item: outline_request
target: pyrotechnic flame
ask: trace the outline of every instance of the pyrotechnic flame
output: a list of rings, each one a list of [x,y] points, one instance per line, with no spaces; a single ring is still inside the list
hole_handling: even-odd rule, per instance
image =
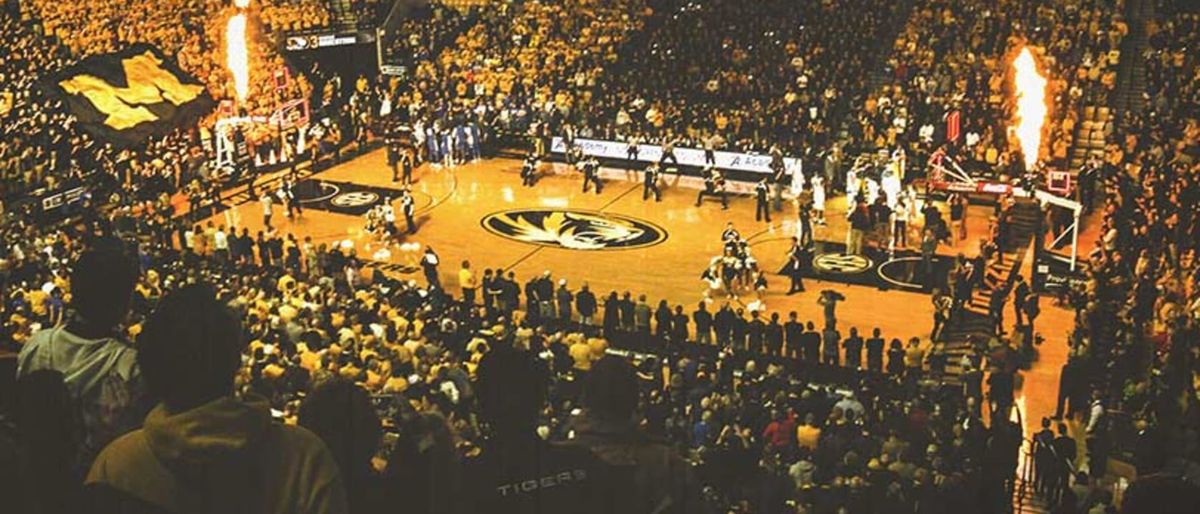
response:
[[[246,15],[241,12],[231,17],[227,24],[226,37],[227,65],[233,77],[235,90],[239,101],[244,101],[248,92],[249,72],[248,54],[246,44]],[[248,0],[236,0],[236,4],[246,4]]]
[[[1017,105],[1015,133],[1020,143],[1026,169],[1031,170],[1035,167],[1038,160],[1042,141],[1042,130],[1048,110],[1046,95],[1047,79],[1038,72],[1037,64],[1029,48],[1025,46],[1013,62],[1015,91]]]
[[[234,0],[233,4],[234,2],[235,7],[240,8],[238,9],[243,9],[247,8],[249,4],[249,0]]]

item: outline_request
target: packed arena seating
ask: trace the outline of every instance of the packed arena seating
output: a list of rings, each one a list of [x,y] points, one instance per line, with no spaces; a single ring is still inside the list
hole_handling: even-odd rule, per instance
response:
[[[633,39],[630,48],[622,49],[622,58],[610,64],[605,80],[597,82],[592,101],[584,106],[581,126],[591,127],[605,137],[624,140],[634,133],[653,143],[675,138],[696,147],[713,138],[729,148],[765,152],[776,144],[791,153],[808,150],[823,151],[836,140],[844,117],[860,104],[865,77],[874,54],[872,47],[901,7],[901,3],[869,0],[740,2],[734,1],[693,2],[681,0],[650,2],[654,14],[647,22],[648,33]]]
[[[186,140],[179,135],[152,142],[145,152],[117,151],[79,131],[60,101],[49,98],[37,83],[50,72],[73,63],[77,60],[51,36],[43,35],[39,26],[27,24],[5,14],[0,20],[0,30],[11,45],[11,51],[0,66],[11,89],[6,88],[9,109],[1,114],[3,139],[0,143],[1,193],[3,198],[14,200],[21,194],[43,188],[54,189],[86,179],[96,185],[97,201],[107,201],[107,195],[124,184],[123,196],[144,196],[138,192],[158,190],[163,180],[173,181],[184,156],[188,155]],[[18,202],[12,202],[11,207],[18,209]],[[17,214],[30,215],[18,210]]]
[[[528,2],[483,6],[479,20],[437,57],[419,65],[415,74],[419,96],[413,100],[429,111],[446,111],[452,105],[493,111],[503,129],[524,132],[536,121],[558,121],[587,104],[588,91],[596,82],[605,64],[617,58],[617,49],[626,36],[641,26],[642,2],[638,0],[602,1],[587,0],[579,2]]]
[[[214,283],[215,297],[235,311],[247,342],[236,370],[235,392],[263,400],[284,423],[305,425],[323,439],[341,473],[351,512],[380,512],[398,506],[443,513],[476,491],[460,483],[499,436],[485,404],[500,395],[535,404],[538,436],[551,441],[596,437],[597,393],[624,385],[610,354],[626,356],[636,367],[636,423],[649,437],[617,442],[640,449],[665,447],[689,461],[668,479],[603,482],[611,490],[671,498],[676,512],[1007,512],[1023,437],[1018,425],[986,415],[990,406],[1010,404],[1016,352],[1002,338],[989,352],[967,353],[961,383],[941,383],[946,356],[931,350],[923,332],[890,335],[877,369],[816,362],[784,332],[785,347],[751,342],[747,320],[733,321],[728,347],[703,344],[691,305],[679,314],[615,291],[581,295],[581,285],[568,284],[565,310],[551,276],[487,279],[488,264],[473,263],[480,301],[465,305],[460,285],[398,280],[353,254],[273,230],[256,236],[181,216],[163,195],[139,194],[94,200],[112,205],[61,228],[45,227],[11,211],[0,221],[3,345],[18,352],[41,330],[72,320],[72,271],[86,250],[103,249],[117,235],[139,270],[128,315],[116,325],[116,339],[137,341],[163,299],[193,283]],[[962,109],[965,160],[999,171],[1008,150],[1005,57],[1020,39],[1043,48],[1056,99],[1047,159],[1063,160],[1081,106],[1108,101],[1118,60],[1141,57],[1114,54],[1126,32],[1119,2],[916,1],[886,59],[890,75],[876,92],[868,82],[873,46],[906,3],[865,0],[729,2],[547,0],[481,6],[476,17],[453,15],[404,22],[400,41],[416,64],[414,81],[385,88],[405,91],[397,102],[433,126],[461,111],[483,113],[498,131],[558,130],[569,121],[581,135],[701,143],[717,134],[728,148],[763,151],[773,145],[818,153],[841,139],[842,122],[849,120],[847,144],[863,148],[905,147],[918,156],[944,138],[943,116],[949,108]],[[1090,257],[1085,286],[1070,294],[1076,317],[1070,360],[1062,374],[1060,415],[1084,414],[1092,478],[1057,479],[1055,512],[1107,511],[1113,507],[1099,479],[1121,429],[1114,420],[1131,420],[1138,473],[1197,470],[1195,389],[1200,229],[1197,153],[1200,74],[1195,57],[1200,18],[1160,0],[1147,57],[1148,111],[1122,119],[1102,169],[1101,239]],[[42,2],[31,6],[45,25],[0,17],[0,32],[12,52],[0,60],[0,74],[12,85],[12,108],[1,114],[0,171],[4,195],[78,179],[87,170],[136,190],[173,191],[177,175],[195,175],[197,145],[180,134],[129,152],[113,152],[73,129],[68,115],[30,85],[48,71],[137,40],[160,45],[206,83],[215,98],[231,97],[220,44],[225,2]],[[38,457],[47,449],[26,429],[13,438],[0,417],[0,498],[29,498],[17,511],[71,510],[97,497],[78,490],[78,478],[119,427],[92,417],[79,444],[51,448],[75,453],[23,478],[6,476],[9,442]],[[478,375],[485,361],[512,348],[532,357],[547,381],[520,390]],[[264,30],[301,30],[329,23],[322,2],[275,2],[261,7]],[[133,385],[86,408],[106,412],[147,407]],[[263,44],[255,68],[266,74],[284,62]],[[52,410],[52,402],[24,402],[33,415]],[[457,41],[439,52],[439,42],[456,33]],[[303,77],[294,94],[311,96]],[[634,435],[625,418],[617,434]],[[135,215],[133,197],[148,200]],[[250,82],[268,88],[265,74]]]
[[[857,124],[864,139],[883,149],[904,142],[925,156],[946,137],[945,115],[955,109],[960,112],[962,138],[951,148],[970,169],[1015,175],[1007,166],[1021,160],[1014,155],[1007,126],[1012,123],[1011,83],[1006,83],[1012,58],[1019,47],[1031,44],[1038,52],[1043,74],[1052,78],[1049,97],[1054,102],[1041,161],[1065,167],[1068,150],[1072,146],[1077,120],[1084,104],[1103,103],[1113,88],[1120,42],[1129,29],[1122,20],[1121,3],[1085,1],[1069,2],[989,2],[932,1],[918,2],[896,41],[888,63],[892,76],[868,99]]]
[[[576,300],[543,302],[520,293],[553,286],[553,276],[535,276],[524,288],[509,277],[494,281],[486,269],[479,304],[464,305],[452,285],[445,289],[392,279],[338,247],[318,246],[272,231],[263,244],[211,224],[195,228],[180,223],[143,226],[135,252],[141,267],[128,320],[120,326],[121,336],[135,341],[161,298],[190,283],[214,283],[218,297],[238,312],[248,342],[236,383],[239,392],[263,396],[285,421],[304,415],[304,399],[314,386],[337,379],[356,383],[380,401],[365,417],[383,416],[389,432],[398,433],[400,447],[431,436],[428,430],[452,431],[459,451],[468,456],[484,445],[473,398],[483,394],[468,379],[489,349],[513,347],[541,355],[551,374],[549,408],[537,424],[554,440],[582,427],[572,410],[580,404],[581,382],[610,346],[637,355],[648,432],[690,452],[706,503],[686,507],[690,513],[761,500],[753,490],[770,483],[778,500],[795,497],[806,504],[874,509],[897,502],[906,513],[924,502],[946,503],[970,510],[1005,504],[1012,495],[1002,481],[980,482],[984,476],[1012,476],[1021,439],[1016,425],[983,426],[981,384],[967,381],[966,391],[940,388],[936,380],[924,380],[927,348],[894,340],[888,351],[853,364],[819,363],[788,334],[789,349],[756,345],[743,312],[733,326],[732,351],[690,342],[700,336],[687,316],[673,315],[664,303],[651,321],[649,304],[616,297],[582,300],[581,289],[567,290]],[[104,246],[99,236],[130,225],[120,213],[84,231],[22,241],[5,237],[14,260],[5,328],[12,342],[23,345],[37,330],[62,320],[70,266],[85,250]],[[368,490],[374,482],[349,482],[351,499],[378,498],[386,490]],[[443,426],[415,429],[405,421],[416,415],[431,416]],[[987,366],[1006,366],[999,354],[988,357]],[[878,372],[860,369],[878,357]],[[390,447],[368,453],[390,455]]]
[[[235,98],[232,81],[227,71],[224,40],[225,22],[236,8],[231,3],[196,1],[137,2],[112,0],[103,2],[67,3],[46,1],[27,3],[26,14],[40,21],[48,35],[53,35],[77,57],[111,52],[132,43],[143,42],[154,44],[178,60],[180,67],[207,84],[210,95],[218,101]],[[249,55],[251,75],[249,82],[252,89],[241,109],[249,115],[268,115],[275,109],[273,73],[286,65],[267,36],[274,31],[300,30],[328,24],[326,3],[313,0],[293,1],[285,0],[277,2],[257,2],[252,8],[257,9],[264,34],[252,30]],[[286,98],[307,97],[311,88],[303,74],[290,70],[294,79]],[[204,125],[211,126],[214,117]]]
[[[261,21],[267,32],[278,32],[282,33],[307,31],[329,26],[331,17],[328,6],[329,2],[318,0],[280,0],[272,3],[265,3],[260,10]],[[372,9],[369,5],[365,9]]]
[[[472,24],[481,9],[473,8],[460,10],[439,4],[434,4],[425,9],[414,9],[406,13],[405,17],[399,20],[395,28],[384,27],[393,32],[388,46],[383,49],[385,63],[402,65],[415,70],[417,63],[432,62],[445,46],[453,43],[460,33]],[[398,85],[386,88],[390,91],[399,89]]]
[[[1076,328],[1071,340],[1072,356],[1062,372],[1070,413],[1089,408],[1115,412],[1111,426],[1097,426],[1088,448],[1099,453],[1120,452],[1130,455],[1140,474],[1194,470],[1200,463],[1200,455],[1194,451],[1197,423],[1194,390],[1196,318],[1200,313],[1200,270],[1196,259],[1200,241],[1200,217],[1192,206],[1200,199],[1197,110],[1200,104],[1197,62],[1184,56],[1200,42],[1200,18],[1195,12],[1175,12],[1170,2],[1158,2],[1158,18],[1152,20],[1145,78],[1150,101],[1145,111],[1125,117],[1099,171],[1102,203],[1099,238],[1090,257],[1086,285],[1075,290],[1072,302],[1076,315]],[[1086,394],[1091,389],[1098,391],[1090,404]]]

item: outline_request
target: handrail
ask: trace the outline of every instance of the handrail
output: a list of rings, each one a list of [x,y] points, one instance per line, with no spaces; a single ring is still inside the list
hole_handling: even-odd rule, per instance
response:
[[[1039,446],[1035,439],[1031,437],[1024,440],[1021,449],[1023,457],[1023,468],[1021,472],[1022,487],[1018,491],[1015,508],[1018,514],[1024,510],[1026,494],[1026,485],[1030,485],[1029,496],[1038,495],[1038,491],[1033,486],[1035,458]],[[1077,472],[1076,464],[1071,460],[1059,455],[1055,447],[1051,445],[1046,447],[1053,457],[1050,462],[1061,462],[1066,464],[1067,476],[1063,478],[1067,480]]]

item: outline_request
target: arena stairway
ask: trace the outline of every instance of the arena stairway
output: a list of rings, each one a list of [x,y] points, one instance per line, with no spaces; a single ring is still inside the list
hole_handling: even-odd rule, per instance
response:
[[[1103,157],[1105,145],[1111,141],[1114,125],[1120,117],[1141,112],[1146,107],[1145,92],[1145,51],[1149,47],[1145,21],[1153,17],[1153,0],[1130,0],[1126,3],[1124,13],[1129,32],[1121,42],[1115,90],[1105,101],[1108,105],[1089,103],[1083,107],[1079,121],[1075,127],[1069,158],[1069,170],[1079,170],[1090,156]]]
[[[894,81],[894,70],[889,63],[889,59],[892,55],[895,45],[896,38],[902,33],[910,17],[915,4],[915,0],[900,0],[902,4],[896,16],[891,19],[887,27],[883,28],[875,47],[887,50],[873,53],[871,64],[867,67],[868,73],[865,82],[864,95],[872,95],[878,93],[884,86],[891,85]],[[856,122],[855,112],[852,108],[843,119],[839,132],[841,137],[847,137],[849,124]]]
[[[1155,2],[1151,0],[1127,0],[1125,12],[1129,33],[1122,42],[1121,49],[1122,58],[1119,64],[1117,82],[1113,103],[1114,110],[1119,115],[1140,113],[1146,106],[1146,100],[1144,96],[1146,92],[1146,51],[1150,48],[1148,39],[1147,22],[1155,17]]]
[[[963,371],[959,363],[961,356],[971,350],[970,338],[974,337],[986,340],[992,337],[991,323],[988,314],[988,308],[992,289],[981,285],[974,292],[957,321],[945,329],[943,337],[946,343],[948,361],[943,379],[946,383],[959,384],[959,376]],[[1002,287],[1010,288],[1021,267],[1029,246],[1035,233],[1040,213],[1037,203],[1031,199],[1019,199],[1012,208],[1012,223],[1002,263],[992,263],[992,270],[1005,277]],[[1004,317],[1005,325],[1010,327],[1013,320],[1011,298],[1005,305]]]
[[[1015,480],[1012,503],[1014,514],[1049,514],[1052,510],[1052,506],[1035,491],[1033,483],[1018,476]]]

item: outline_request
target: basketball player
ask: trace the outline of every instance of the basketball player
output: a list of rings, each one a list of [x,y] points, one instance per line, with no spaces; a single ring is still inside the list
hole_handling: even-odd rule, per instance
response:
[[[269,228],[273,212],[273,200],[269,192],[264,191],[259,200],[262,208],[263,216],[263,226]]]
[[[289,178],[284,178],[281,185],[279,192],[287,210],[286,215],[289,219],[294,215],[298,219],[302,214],[302,209],[300,203],[297,198],[295,192],[295,183]]]
[[[398,230],[396,226],[395,211],[391,203],[391,198],[385,198],[379,207],[378,222],[382,222],[382,226],[388,237],[395,239],[398,238]]]

